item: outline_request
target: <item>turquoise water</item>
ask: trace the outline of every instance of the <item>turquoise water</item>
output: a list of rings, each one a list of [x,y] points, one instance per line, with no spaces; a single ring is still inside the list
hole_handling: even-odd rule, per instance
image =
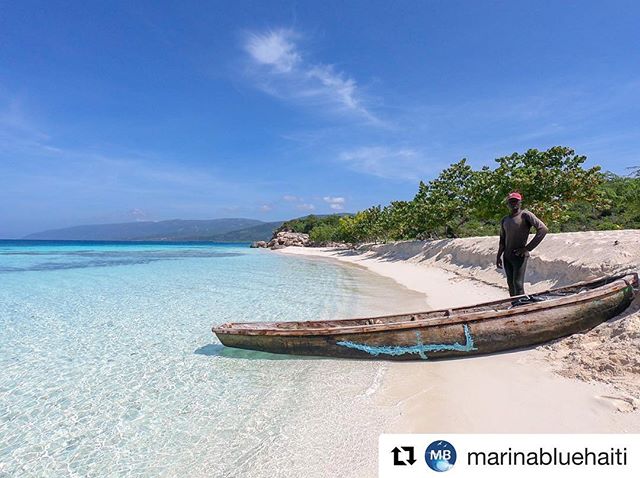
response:
[[[350,476],[329,454],[375,467],[376,438],[393,412],[377,405],[375,398],[386,364],[377,362],[297,358],[224,348],[210,331],[212,325],[230,321],[302,320],[387,312],[400,299],[405,309],[416,309],[423,301],[422,296],[401,289],[392,282],[359,269],[330,262],[291,257],[242,245],[184,244],[35,243],[0,241],[0,476],[290,476],[299,472],[309,476]]]

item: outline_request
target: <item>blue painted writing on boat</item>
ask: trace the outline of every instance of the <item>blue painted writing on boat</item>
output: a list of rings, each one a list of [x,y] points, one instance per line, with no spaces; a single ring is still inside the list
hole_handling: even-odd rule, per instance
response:
[[[389,345],[376,346],[348,341],[341,341],[336,343],[338,345],[353,349],[362,351],[374,356],[384,355],[399,356],[406,354],[418,354],[423,360],[428,358],[425,352],[456,351],[467,352],[478,349],[474,345],[474,341],[467,324],[463,325],[466,342],[464,345],[457,342],[450,344],[423,344],[420,332],[416,332],[416,345],[407,346]]]

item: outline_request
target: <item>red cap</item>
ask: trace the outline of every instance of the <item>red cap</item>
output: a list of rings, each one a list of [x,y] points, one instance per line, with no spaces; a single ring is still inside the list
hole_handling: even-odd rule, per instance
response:
[[[507,200],[512,199],[522,200],[522,196],[520,193],[516,192],[510,192],[507,197]]]

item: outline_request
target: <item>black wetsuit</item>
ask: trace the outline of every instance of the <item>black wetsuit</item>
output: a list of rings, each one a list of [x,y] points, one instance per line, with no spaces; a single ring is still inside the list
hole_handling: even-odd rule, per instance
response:
[[[517,214],[504,217],[501,222],[500,246],[504,251],[504,267],[511,297],[524,294],[524,279],[529,253],[532,250],[542,241],[547,232],[547,228],[545,224],[531,212],[526,210],[521,210]],[[527,241],[531,227],[536,228],[536,235],[527,245]],[[514,251],[522,248],[526,248],[526,253],[522,256],[515,255]]]

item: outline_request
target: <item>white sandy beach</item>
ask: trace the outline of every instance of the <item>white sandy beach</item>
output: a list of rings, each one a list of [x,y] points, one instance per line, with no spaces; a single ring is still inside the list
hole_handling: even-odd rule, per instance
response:
[[[636,299],[626,313],[584,334],[578,334],[534,349],[483,357],[445,361],[392,363],[388,365],[378,399],[380,404],[393,407],[399,418],[388,432],[552,432],[640,432],[640,299]],[[315,248],[286,248],[280,252],[342,261],[390,278],[408,288],[425,294],[426,309],[466,305],[508,296],[504,279],[494,265],[497,237],[484,237],[424,242],[416,241],[391,244],[362,246],[355,251]],[[527,291],[533,292],[627,270],[640,270],[640,230],[552,234],[532,253],[527,275]],[[398,312],[405,311],[402,304],[397,304]]]

